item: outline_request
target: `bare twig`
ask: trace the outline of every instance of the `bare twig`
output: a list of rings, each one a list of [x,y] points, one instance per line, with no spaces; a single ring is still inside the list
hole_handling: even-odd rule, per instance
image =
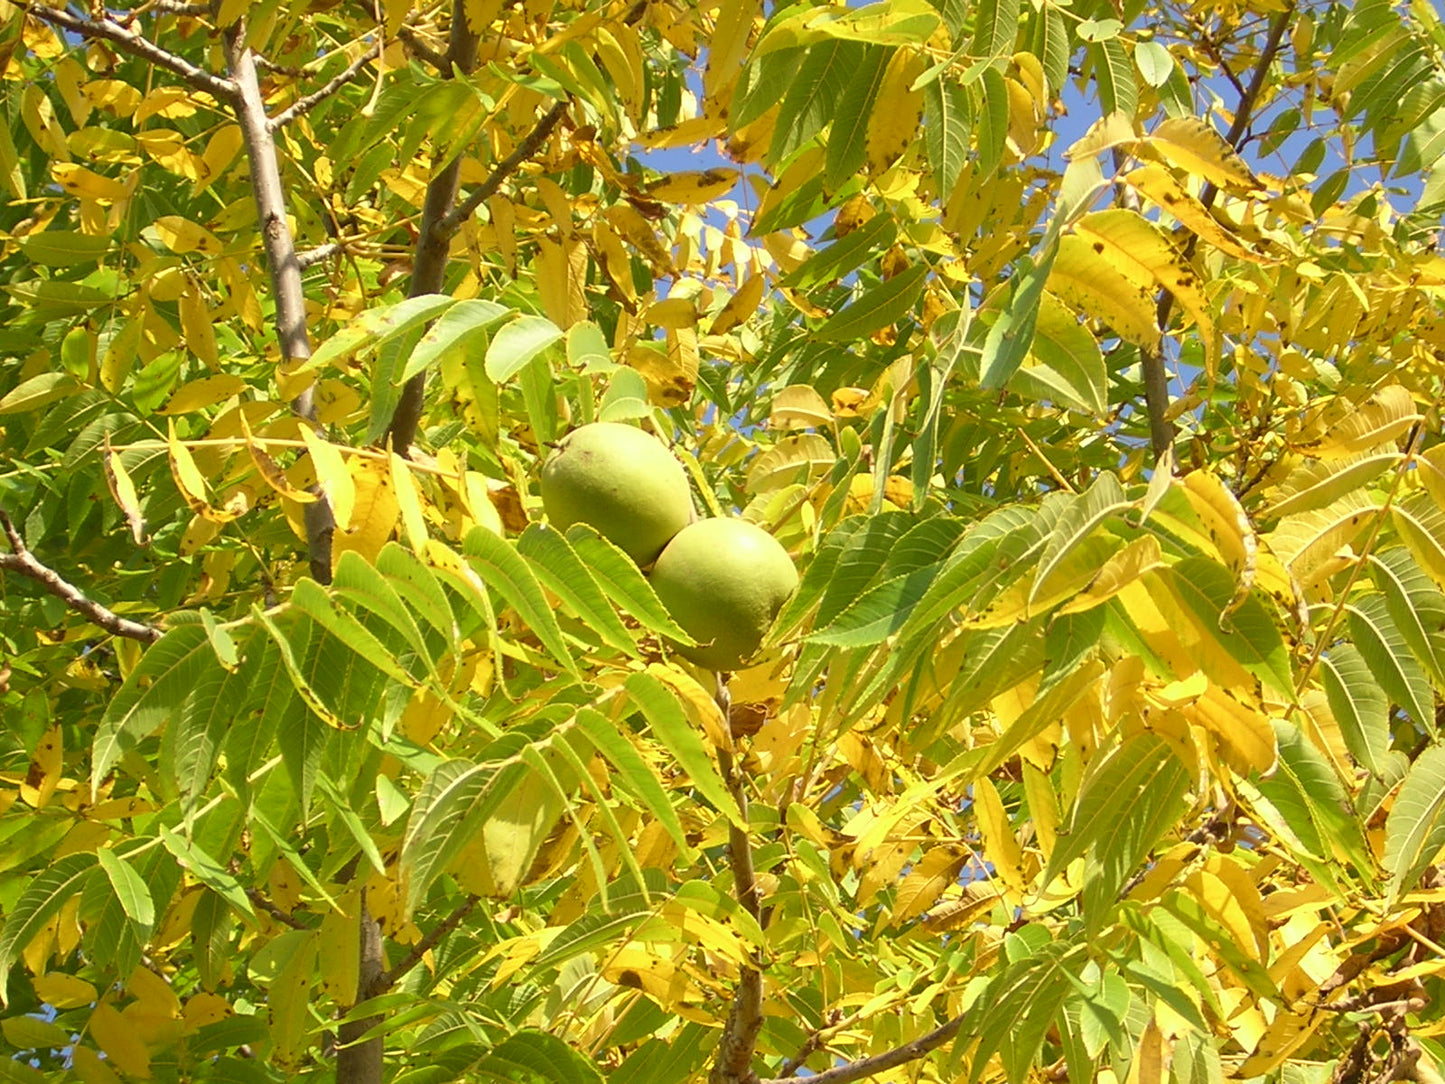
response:
[[[267,897],[256,888],[248,886],[245,890],[247,896],[253,904],[285,925],[298,930],[305,930],[310,928]]]
[[[844,1064],[822,1072],[803,1077],[794,1076],[759,1080],[758,1084],[826,1084],[848,1084],[919,1059],[945,1043],[957,1033],[964,1019],[962,1014],[918,1039],[883,1053]]]
[[[0,570],[16,573],[36,582],[48,593],[64,602],[67,606],[100,628],[112,634],[149,644],[159,640],[163,634],[161,628],[121,617],[106,607],[90,599],[78,588],[38,561],[28,549],[15,525],[4,511],[0,511],[0,521],[12,552],[0,555]]]
[[[271,118],[268,125],[274,131],[301,116],[357,78],[365,66],[381,54],[380,42],[375,42],[340,73],[314,92],[303,97]]]
[[[523,163],[536,154],[566,112],[569,104],[564,98],[554,104],[552,108],[538,120],[534,127],[509,155],[496,165],[480,186],[450,212],[437,226],[449,237],[455,233],[477,208],[494,194],[505,180]]]
[[[87,38],[104,40],[113,43],[121,50],[175,74],[196,89],[207,92],[222,100],[232,99],[238,90],[231,80],[220,78],[163,49],[148,39],[107,18],[98,20],[79,16],[63,10],[33,3],[26,11],[54,25]]]
[[[441,72],[449,72],[450,64],[445,54],[434,49],[417,35],[413,29],[404,25],[397,29],[397,35],[406,46],[411,54],[424,61]]]
[[[379,976],[378,983],[382,992],[391,988],[414,967],[439,943],[441,939],[457,927],[472,911],[480,900],[480,896],[472,894],[453,910],[451,914],[420,940],[397,965]]]
[[[324,244],[296,254],[296,262],[299,268],[304,269],[324,260],[343,251],[343,246],[335,241]]]
[[[257,78],[254,55],[244,43],[244,25],[238,24],[225,33],[227,59],[236,89],[235,108],[247,153],[255,203],[274,294],[278,338],[285,361],[301,361],[311,356],[300,265],[286,216],[286,206],[275,145]],[[304,506],[310,573],[320,583],[331,582],[331,549],[335,523],[329,500],[318,493],[318,499]],[[292,401],[293,410],[308,421],[315,421],[314,392],[309,388]]]

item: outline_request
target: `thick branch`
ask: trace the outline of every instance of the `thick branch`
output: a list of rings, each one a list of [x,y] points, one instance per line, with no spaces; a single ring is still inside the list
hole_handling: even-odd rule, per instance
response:
[[[307,326],[301,270],[286,215],[285,199],[275,145],[258,82],[253,53],[244,44],[244,28],[239,24],[226,32],[225,40],[228,63],[236,88],[235,107],[247,153],[254,197],[275,300],[277,333],[284,361],[295,362],[312,356]],[[331,582],[331,546],[335,523],[329,501],[322,497],[304,506],[310,573],[319,583]],[[313,393],[309,388],[294,400],[291,407],[302,417],[315,421]]]
[[[359,1043],[360,1038],[382,1021],[379,1015],[341,1024],[338,1035],[341,1046],[337,1053],[336,1084],[380,1084],[383,1078],[384,1042],[378,1037]],[[364,888],[361,895],[358,989],[356,1005],[368,1000],[384,992],[381,982],[385,973],[380,927],[369,911]]]
[[[150,644],[161,638],[162,630],[155,626],[121,617],[102,605],[86,597],[84,593],[51,569],[39,562],[28,549],[18,531],[6,513],[0,510],[0,521],[12,552],[8,554],[0,554],[0,570],[16,573],[36,582],[48,593],[56,597],[93,624],[112,634]]]
[[[35,4],[26,9],[32,14],[54,25],[87,38],[104,40],[113,43],[121,50],[175,74],[196,89],[207,92],[223,100],[233,99],[238,89],[231,80],[220,78],[163,49],[149,40],[106,18],[97,20],[75,15],[61,9]]]
[[[964,1017],[958,1016],[928,1034],[892,1050],[804,1077],[795,1076],[760,1080],[758,1084],[830,1084],[848,1084],[919,1059],[951,1039],[959,1030]]]
[[[762,987],[761,962],[755,955],[752,966],[742,968],[728,1017],[709,1079],[710,1084],[756,1084],[758,1079],[752,1068],[752,1061],[762,1024]],[[728,847],[736,897],[744,909],[761,924],[761,902],[755,874],[751,845],[747,829],[730,823]],[[724,779],[741,813],[743,824],[748,822],[748,798],[742,773],[727,750],[718,749],[718,758]],[[724,719],[730,718],[730,693],[720,675],[717,679],[715,698]]]
[[[450,240],[456,229],[444,230],[441,226],[453,212],[460,185],[461,155],[453,153],[448,161],[439,162],[427,187],[408,296],[415,297],[441,291],[450,250]],[[408,456],[419,426],[424,401],[426,374],[424,370],[414,375],[404,386],[386,434],[391,447],[404,457]],[[471,28],[462,4],[456,3],[453,10],[448,51],[441,72],[447,76],[470,74],[475,68],[480,38]]]
[[[303,97],[270,119],[269,126],[273,132],[308,112],[323,101],[356,79],[367,64],[381,54],[381,43],[374,43],[366,50],[342,72],[314,92]]]

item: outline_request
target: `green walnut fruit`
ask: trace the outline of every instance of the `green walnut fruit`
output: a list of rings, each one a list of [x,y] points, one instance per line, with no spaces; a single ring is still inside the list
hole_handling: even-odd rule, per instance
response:
[[[695,647],[677,647],[679,654],[701,666],[714,671],[736,670],[756,654],[772,622],[798,584],[798,574],[786,550],[768,532],[742,519],[713,518],[700,520],[682,529],[666,546],[649,576],[652,586],[677,623],[699,644]]]
[[[622,424],[602,422],[582,426],[565,435],[545,462],[541,474],[541,493],[545,511],[552,524],[561,532],[577,522],[588,524],[623,550],[642,567],[654,561],[667,543],[694,518],[689,485],[683,467],[660,440],[640,429]]]

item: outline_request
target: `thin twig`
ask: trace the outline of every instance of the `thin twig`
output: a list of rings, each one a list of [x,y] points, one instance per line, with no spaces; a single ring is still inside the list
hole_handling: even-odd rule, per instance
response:
[[[414,967],[438,944],[441,939],[457,927],[473,910],[482,897],[472,893],[445,919],[413,946],[406,956],[394,967],[382,973],[378,980],[379,991],[384,992],[392,987]]]
[[[307,925],[294,917],[254,887],[247,887],[244,892],[253,904],[282,923],[294,929],[301,930],[311,929]]]
[[[448,237],[452,236],[479,206],[492,196],[506,179],[524,162],[536,154],[566,112],[570,102],[564,99],[554,104],[552,108],[538,120],[534,127],[509,155],[496,165],[481,185],[438,223],[436,228]]]
[[[396,30],[398,36],[412,54],[427,63],[440,72],[449,72],[450,64],[445,55],[432,47],[421,39],[412,28],[403,25]]]
[[[273,132],[300,117],[356,79],[366,65],[380,55],[381,43],[375,42],[343,71],[314,92],[303,97],[268,120],[268,126]]]
[[[344,251],[343,247],[340,243],[330,242],[296,254],[296,263],[302,270]]]
[[[807,1077],[794,1076],[759,1080],[758,1084],[827,1084],[848,1084],[919,1059],[945,1043],[957,1033],[964,1018],[960,1015],[918,1039],[883,1053],[854,1061]]]
[[[90,599],[78,588],[38,561],[28,549],[15,525],[4,511],[0,511],[0,521],[12,552],[0,555],[0,570],[16,573],[36,582],[48,593],[56,597],[93,624],[114,635],[149,644],[159,640],[164,633],[159,627],[121,617],[106,607]]]
[[[57,26],[87,38],[99,39],[111,42],[121,50],[175,74],[193,87],[225,100],[233,98],[237,92],[235,82],[218,77],[163,49],[148,39],[108,19],[95,20],[40,4],[34,4],[27,8],[28,12]]]

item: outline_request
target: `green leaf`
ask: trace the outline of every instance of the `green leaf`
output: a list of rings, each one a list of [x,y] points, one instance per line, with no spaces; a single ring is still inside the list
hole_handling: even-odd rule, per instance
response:
[[[98,236],[62,230],[47,230],[40,233],[28,235],[19,241],[19,248],[27,260],[40,265],[60,267],[68,267],[95,262],[108,251],[114,238],[108,233]]]
[[[144,930],[142,941],[148,935],[155,920],[155,906],[145,882],[127,862],[113,850],[103,846],[97,852],[97,858],[127,916]]]
[[[1107,410],[1108,373],[1098,342],[1066,306],[1046,290],[1041,298],[1028,360],[1009,379],[1010,390],[1099,416]]]
[[[1134,51],[1134,60],[1146,84],[1155,89],[1162,87],[1168,82],[1173,73],[1175,67],[1173,58],[1166,47],[1157,41],[1145,41],[1136,43]]]
[[[666,791],[627,735],[598,710],[583,707],[578,710],[576,720],[579,729],[596,750],[616,768],[618,774],[612,777],[611,782],[637,799],[646,811],[660,823],[672,838],[683,856],[690,856],[694,851]]]
[[[1019,0],[982,0],[977,6],[974,37],[970,52],[973,57],[982,60],[1008,56],[1013,53],[1019,22]]]
[[[1437,692],[1445,692],[1445,594],[1435,587],[1404,548],[1396,546],[1370,554],[1371,576],[1385,597],[1387,609],[1397,629],[1416,659],[1424,668]]]
[[[782,279],[780,286],[807,291],[821,285],[838,281],[892,245],[897,235],[897,225],[892,215],[881,212],[844,237],[816,251]]]
[[[1275,798],[1278,788],[1287,786],[1293,789],[1308,809],[1310,818],[1318,828],[1320,841],[1324,846],[1320,853],[1329,858],[1337,853],[1353,864],[1358,876],[1368,881],[1373,879],[1375,866],[1361,821],[1343,784],[1322,753],[1305,738],[1299,727],[1282,720],[1275,720],[1278,757],[1274,774],[1268,779],[1259,780],[1257,786],[1266,797]],[[1284,807],[1286,803],[1277,801],[1276,805]]]
[[[500,1084],[603,1084],[603,1078],[593,1064],[561,1039],[543,1031],[525,1030],[513,1034],[472,1067],[469,1078],[481,1081],[494,1081]]]
[[[401,384],[434,363],[447,351],[479,331],[483,331],[514,311],[484,299],[463,299],[447,309],[436,322],[420,339],[409,355],[395,383]]]
[[[1119,38],[1112,37],[1107,40],[1093,42],[1088,48],[1096,76],[1100,106],[1105,115],[1119,112],[1132,119],[1137,109],[1137,91],[1132,66]]]
[[[1132,505],[1115,476],[1110,472],[1101,472],[1087,491],[1075,498],[1059,518],[1045,545],[1028,598],[1030,605],[1049,592],[1051,576],[1063,563],[1097,528]]]
[[[1287,648],[1271,614],[1252,592],[1230,613],[1225,610],[1232,602],[1236,587],[1234,576],[1227,568],[1210,559],[1196,556],[1187,558],[1174,565],[1167,573],[1173,590],[1197,619],[1200,630],[1210,636],[1249,673],[1288,699],[1294,697],[1294,681]]]
[[[923,128],[927,160],[940,200],[948,200],[967,160],[971,131],[970,99],[966,89],[945,77],[931,82],[924,88],[925,123]]]
[[[578,674],[576,663],[567,647],[556,618],[538,581],[511,543],[480,526],[469,532],[463,543],[463,553],[482,581],[496,590],[518,612],[528,629],[535,634],[549,653],[569,674]]]
[[[616,614],[601,587],[560,532],[539,524],[531,524],[517,540],[517,551],[527,562],[541,583],[560,598],[602,642],[635,657],[638,650],[636,642]]]
[[[331,587],[334,594],[377,618],[399,634],[416,655],[424,661],[430,670],[435,670],[435,658],[410,608],[388,578],[375,566],[355,551],[342,552],[336,564]]]
[[[0,1004],[8,1004],[8,980],[12,967],[24,950],[45,925],[68,901],[81,892],[97,861],[95,853],[76,853],[64,856],[39,872],[28,884],[13,905],[8,907],[3,927],[0,927]]]
[[[187,697],[209,675],[213,677],[222,670],[204,627],[200,623],[180,625],[168,631],[148,649],[119,692],[113,697],[95,732],[92,747],[92,785],[96,790],[122,754],[139,740],[153,733],[180,710]]]
[[[236,910],[254,919],[255,913],[243,887],[234,875],[191,840],[185,838],[165,826],[159,826],[159,834],[163,845],[176,858],[182,869],[213,890]]]
[[[812,333],[815,339],[826,342],[850,342],[864,338],[872,332],[896,322],[910,312],[922,291],[928,268],[925,264],[915,264],[897,275],[866,290],[854,301],[834,314]]]
[[[524,315],[504,325],[494,335],[486,351],[485,368],[487,376],[496,384],[503,384],[543,351],[562,339],[564,332],[545,317]]]
[[[1409,767],[1386,820],[1384,868],[1390,876],[1390,897],[1392,902],[1410,890],[1445,845],[1445,746],[1433,745],[1425,750]]]
[[[700,737],[689,721],[672,693],[656,679],[644,673],[633,673],[625,680],[625,688],[646,718],[655,736],[674,757],[700,793],[738,827],[746,829],[746,824],[732,795],[727,789]]]
[[[1321,674],[1331,712],[1352,755],[1361,766],[1377,776],[1382,774],[1391,743],[1388,700],[1359,650],[1352,643],[1340,643],[1332,646],[1320,659]]]
[[[1047,883],[1060,874],[1073,860],[1089,852],[1085,870],[1085,909],[1092,927],[1098,929],[1106,911],[1112,907],[1122,887],[1181,814],[1191,775],[1162,738],[1150,733],[1140,733],[1125,739],[1108,751],[1085,780],[1066,832],[1059,837],[1042,882]]]
[[[814,45],[807,50],[806,58],[792,79],[775,124],[767,160],[771,164],[784,160],[808,142],[831,119],[833,109],[847,87],[866,48],[858,42],[830,39]]]
[[[1405,638],[1395,625],[1383,596],[1373,593],[1356,599],[1346,606],[1349,631],[1354,644],[1383,692],[1421,727],[1429,728],[1434,726],[1434,695],[1423,669],[1410,651]]]
[[[859,173],[865,162],[868,123],[892,50],[874,44],[865,50],[837,105],[828,141],[823,186],[830,192],[835,192]]]
[[[27,379],[0,398],[0,415],[22,413],[34,410],[79,391],[81,386],[67,373],[60,370],[40,373]]]
[[[649,630],[687,645],[692,645],[696,642],[674,621],[634,562],[619,548],[601,536],[590,525],[576,524],[568,529],[566,537],[573,550],[592,573],[609,598]]]

